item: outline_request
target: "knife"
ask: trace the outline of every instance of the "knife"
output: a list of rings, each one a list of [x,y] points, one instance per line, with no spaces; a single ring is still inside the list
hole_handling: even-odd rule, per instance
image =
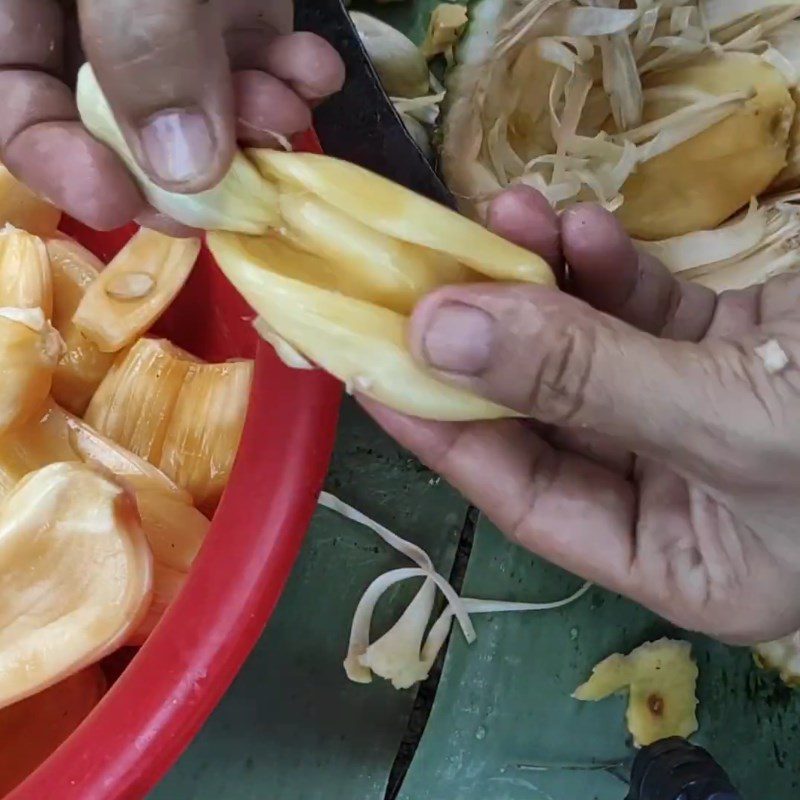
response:
[[[585,765],[541,765],[523,764],[517,765],[518,770],[539,772],[550,771],[605,771],[629,785],[630,789],[625,800],[743,800],[741,795],[734,787],[723,769],[707,751],[679,737],[671,737],[640,749],[632,760],[609,763]]]
[[[295,4],[296,28],[320,35],[336,48],[345,62],[347,77],[343,90],[324,102],[315,112],[315,128],[325,153],[357,164],[444,205],[455,208],[455,200],[406,129],[385,91],[356,30],[341,0],[297,0]]]

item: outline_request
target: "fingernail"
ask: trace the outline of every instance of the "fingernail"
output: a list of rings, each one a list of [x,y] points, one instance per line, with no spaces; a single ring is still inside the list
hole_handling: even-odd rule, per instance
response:
[[[158,113],[147,121],[140,131],[140,137],[144,151],[152,169],[162,180],[173,183],[180,183],[189,181],[206,174],[212,165],[214,156],[214,141],[206,116],[199,110],[173,109]]]
[[[430,365],[439,370],[467,375],[477,375],[488,367],[492,351],[494,319],[481,309],[461,303],[446,303],[433,312],[422,338],[423,356]]]

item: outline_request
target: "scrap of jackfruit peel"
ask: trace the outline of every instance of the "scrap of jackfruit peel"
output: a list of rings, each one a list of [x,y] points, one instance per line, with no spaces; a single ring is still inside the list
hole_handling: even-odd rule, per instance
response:
[[[297,278],[308,255],[294,261],[285,243],[276,237],[245,237],[224,233],[211,233],[208,238],[209,247],[224,273],[246,300],[277,334],[308,359],[342,380],[348,387],[405,413],[423,418],[456,421],[514,416],[513,412],[462,390],[439,382],[417,365],[408,351],[405,334],[407,318],[387,309],[342,295],[333,288],[322,288]]]
[[[193,363],[189,367],[170,417],[158,466],[179,485],[191,494],[198,508],[210,513],[215,509],[230,476],[244,426],[249,400],[254,364],[249,359],[218,364]]]
[[[194,228],[212,230],[219,229],[252,234],[262,233],[279,223],[276,189],[262,178],[243,154],[237,153],[226,176],[215,187],[193,194],[182,194],[166,190],[153,183],[136,162],[89,64],[85,64],[78,73],[77,102],[82,121],[91,133],[110,147],[120,156],[136,179],[144,195],[151,205],[180,222]]]
[[[168,341],[143,338],[119,356],[94,395],[84,417],[85,421],[102,434],[154,465],[158,465],[169,423],[191,362],[182,358]]]
[[[155,231],[142,228],[135,234],[86,291],[73,317],[74,325],[104,352],[118,352],[145,333],[170,305],[190,275],[200,249],[200,240],[191,238],[181,239],[169,237]]]
[[[126,641],[127,646],[139,646],[143,645],[171,604],[177,597],[185,584],[187,577],[186,573],[166,566],[156,560],[154,564],[153,577],[153,589],[152,598],[146,614],[141,622]]]
[[[391,96],[416,97],[426,94],[429,89],[430,81],[428,65],[419,48],[399,30],[372,16],[355,10],[350,16],[386,92]]]
[[[62,351],[62,345],[59,335],[46,319],[41,309],[25,308],[0,308],[0,432],[9,430],[22,424],[34,414],[48,396],[55,368]]]
[[[107,684],[102,668],[93,664],[41,692],[3,709],[0,713],[0,796],[4,797],[40,766],[78,727],[98,703],[106,691]]]
[[[373,302],[401,313],[409,313],[421,296],[445,283],[452,284],[465,281],[471,273],[452,256],[402,241],[374,229],[309,193],[284,190],[281,194],[280,205],[286,231],[281,230],[295,245],[327,260],[331,271],[335,272],[340,291],[350,296]]]
[[[757,663],[761,668],[779,672],[782,681],[788,685],[795,688],[800,687],[800,631],[780,639],[758,645],[754,649],[754,657]]]
[[[430,59],[437,55],[449,52],[457,43],[461,33],[469,22],[466,6],[455,3],[441,3],[433,9],[425,39],[420,49],[426,58]]]
[[[249,156],[267,179],[280,184],[282,192],[293,189],[307,192],[372,229],[397,240],[433,250],[491,279],[534,283],[555,286],[554,274],[545,261],[533,253],[513,244],[449,209],[369,171],[345,161],[310,153],[286,153],[263,149],[248,150]],[[447,283],[449,277],[442,275],[442,284]]]
[[[24,308],[41,308],[48,319],[52,316],[53,290],[50,262],[44,242],[40,238],[25,231],[7,225],[0,232],[0,306]]]
[[[674,736],[688,737],[698,729],[696,687],[698,670],[691,654],[691,646],[688,642],[665,639],[646,643],[627,655],[614,654],[597,665],[588,681],[576,689],[573,698],[585,701],[597,701],[624,690],[629,692],[628,707],[626,717],[629,730],[637,747],[648,745],[656,741]]]
[[[645,103],[643,128],[677,109],[675,98],[669,96],[668,89],[695,90],[718,96],[740,93],[749,98],[723,120],[675,147],[640,164],[621,189],[625,200],[617,213],[624,226],[635,238],[657,240],[715,227],[763,192],[786,166],[790,131],[796,108],[784,76],[775,68],[756,55],[748,53],[727,53],[721,56],[712,55],[690,65],[671,70],[653,72],[643,80],[646,99],[648,90],[666,92]],[[635,135],[629,132],[623,135],[629,139]]]
[[[427,578],[415,597],[392,628],[376,641],[368,646],[364,654],[359,657],[360,664],[380,677],[390,681],[395,689],[406,689],[427,678],[431,665],[424,663],[420,656],[423,639],[433,607],[437,587],[433,581]]]
[[[40,236],[52,236],[56,230],[61,218],[61,212],[48,202],[40,198],[14,177],[5,166],[0,165],[0,227],[8,224]]]
[[[0,591],[0,708],[37,693],[116,650],[139,624],[149,605],[152,582],[152,557],[143,532],[132,495],[112,479],[83,464],[59,462],[28,475],[0,504],[0,572],[4,577]]]
[[[64,350],[53,377],[52,394],[55,401],[74,414],[82,415],[95,391],[113,363],[115,354],[102,352],[95,343],[83,334],[73,322],[73,317],[88,288],[96,279],[104,267],[101,261],[83,246],[68,237],[61,236],[47,239],[45,243],[50,261],[53,285],[53,308],[52,323],[61,336],[64,343]]]

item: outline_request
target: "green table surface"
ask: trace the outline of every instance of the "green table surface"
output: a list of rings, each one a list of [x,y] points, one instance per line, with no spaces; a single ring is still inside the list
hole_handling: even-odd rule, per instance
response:
[[[627,788],[608,774],[592,772],[534,772],[518,768],[527,763],[584,762],[622,758],[627,752],[623,698],[582,705],[569,696],[599,659],[663,635],[687,636],[632,603],[596,588],[573,606],[554,612],[478,618],[478,641],[469,647],[455,629],[424,731],[409,766],[409,740],[417,740],[425,718],[412,709],[431,704],[432,690],[397,692],[381,680],[365,686],[348,683],[341,666],[354,607],[367,584],[383,570],[408,564],[367,530],[320,509],[281,602],[262,639],[219,708],[151,800],[473,800],[622,800]],[[800,796],[800,696],[754,666],[750,654],[689,634],[700,666],[700,731],[695,741],[713,750],[749,800],[797,800]],[[398,533],[426,547],[444,575],[450,572],[468,512],[468,503],[384,437],[349,401],[344,406],[338,444],[327,488]],[[464,594],[486,598],[549,600],[569,595],[580,582],[506,542],[491,525],[479,519],[464,581]],[[377,7],[381,15],[419,40],[434,0],[405,1]],[[376,624],[383,627],[410,597],[410,587],[391,593]],[[402,785],[390,774],[406,771]],[[371,4],[354,2],[353,6],[375,11]]]

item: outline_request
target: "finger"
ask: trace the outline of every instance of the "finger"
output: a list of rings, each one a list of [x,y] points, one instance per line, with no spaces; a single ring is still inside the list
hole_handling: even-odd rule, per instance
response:
[[[18,69],[24,68],[39,69],[59,74],[63,66],[63,11],[55,0],[0,0],[0,66],[12,66]]]
[[[136,216],[135,220],[140,226],[145,227],[176,238],[202,237],[203,231],[185,225],[149,206],[148,206]]]
[[[311,126],[311,112],[307,104],[282,81],[266,73],[254,70],[235,72],[234,82],[237,116],[237,137],[241,142],[255,146],[274,146],[280,142],[277,137],[288,137],[306,130]]]
[[[219,17],[214,3],[189,0],[80,0],[80,12],[84,47],[136,160],[156,184],[173,191],[194,192],[209,188],[220,180],[229,168],[235,149],[235,130],[232,82]]]
[[[144,206],[144,201],[121,161],[109,148],[96,140],[76,121],[36,123],[18,134],[4,150],[3,161],[12,173],[26,183],[30,188],[79,221],[97,230],[110,230],[125,224],[134,218]]]
[[[370,400],[358,398],[365,409],[389,434],[479,507],[496,525],[518,543],[561,567],[615,591],[626,592],[630,590],[629,566],[632,556],[635,501],[632,487],[627,481],[598,465],[574,455],[557,451],[516,421],[462,424],[428,422],[404,416]]]
[[[297,32],[284,36],[279,36],[270,41],[265,48],[258,64],[251,64],[250,67],[261,68],[291,85],[299,95],[307,100],[319,100],[337,92],[343,87],[345,77],[344,66],[340,56],[333,47],[320,37],[314,34],[303,32]]]
[[[565,211],[561,218],[561,233],[564,253],[570,268],[571,285],[576,294],[600,310],[618,317],[644,331],[668,338],[697,341],[703,338],[714,316],[717,295],[711,289],[676,279],[659,261],[649,254],[638,252],[630,238],[613,215],[595,204],[579,204]]]
[[[408,334],[413,355],[441,379],[543,422],[569,428],[588,428],[615,439],[620,446],[686,469],[712,465],[725,453],[764,451],[753,447],[753,441],[773,442],[782,401],[792,375],[771,374],[756,352],[757,339],[746,345],[717,340],[697,344],[659,339],[634,328],[562,292],[539,286],[477,284],[443,288],[429,295],[415,309]],[[730,423],[735,419],[748,419],[747,432]]]
[[[518,185],[505,191],[492,200],[489,206],[487,217],[488,226],[496,233],[504,238],[538,254],[547,261],[561,279],[563,275],[563,256],[561,250],[561,234],[558,216],[544,196],[533,188],[522,185]]]

